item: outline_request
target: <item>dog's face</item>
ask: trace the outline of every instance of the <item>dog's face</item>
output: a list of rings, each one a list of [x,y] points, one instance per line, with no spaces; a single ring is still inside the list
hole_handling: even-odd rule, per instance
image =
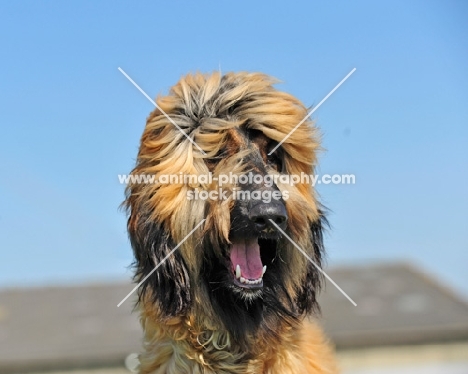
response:
[[[280,151],[271,155],[267,155],[278,143],[264,135],[261,131],[243,126],[228,130],[227,134],[229,146],[214,157],[206,160],[209,170],[215,174],[218,178],[222,178],[216,168],[219,160],[231,159],[240,153],[244,153],[242,160],[242,171],[231,178],[231,185],[227,186],[232,197],[229,220],[230,224],[228,240],[220,243],[221,249],[217,256],[213,256],[205,266],[210,268],[210,272],[204,272],[205,283],[214,285],[238,296],[242,299],[250,301],[262,297],[264,285],[263,278],[269,266],[271,267],[277,254],[277,244],[280,233],[273,224],[277,224],[280,228],[285,229],[288,217],[284,200],[280,191],[271,178],[272,173],[280,173],[283,169],[283,162]],[[238,176],[242,176],[240,182]]]
[[[273,89],[271,78],[261,74],[238,73],[234,74],[204,76],[200,74],[183,78],[171,91],[170,95],[158,99],[158,105],[197,145],[192,144],[158,108],[149,116],[142,139],[136,167],[131,174],[149,174],[157,176],[182,175],[196,176],[197,180],[172,183],[130,184],[127,189],[128,228],[136,259],[137,280],[142,279],[159,264],[158,268],[140,288],[140,299],[153,305],[161,317],[188,314],[201,309],[237,337],[261,327],[267,328],[275,318],[294,318],[316,307],[316,293],[319,287],[318,271],[295,246],[299,247],[319,266],[321,261],[323,216],[311,185],[305,180],[291,184],[291,176],[312,175],[316,161],[316,153],[319,147],[315,128],[308,120],[297,128],[276,151],[271,151],[307,116],[307,110],[296,98]],[[204,223],[198,230],[188,235],[204,219]],[[180,248],[168,255],[180,243]]]

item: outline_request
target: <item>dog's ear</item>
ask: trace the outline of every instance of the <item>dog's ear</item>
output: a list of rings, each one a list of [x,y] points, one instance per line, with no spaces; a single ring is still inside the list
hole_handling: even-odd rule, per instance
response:
[[[313,311],[319,312],[320,308],[318,304],[317,298],[321,288],[322,279],[322,275],[312,263],[308,262],[306,274],[302,287],[298,290],[296,301],[299,313],[309,313]],[[322,210],[319,210],[319,218],[311,224],[310,229],[311,241],[314,253],[314,261],[317,266],[321,267],[322,263],[322,258],[324,254],[323,233],[324,229],[328,226],[328,222]]]
[[[160,311],[166,318],[182,314],[187,311],[191,303],[189,274],[181,253],[176,250],[173,254],[169,254],[176,246],[168,233],[164,230],[162,226],[147,219],[139,219],[131,215],[128,221],[128,230],[132,247],[134,252],[136,272],[135,277],[135,282],[141,282],[145,277],[149,276],[139,288],[139,302],[150,300],[158,305]]]

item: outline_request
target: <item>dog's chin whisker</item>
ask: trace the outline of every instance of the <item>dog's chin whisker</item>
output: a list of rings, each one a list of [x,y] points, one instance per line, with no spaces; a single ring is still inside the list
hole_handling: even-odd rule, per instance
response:
[[[246,305],[250,305],[252,303],[263,299],[263,290],[257,290],[246,292],[236,288],[233,289],[234,294],[240,298],[240,301],[247,302],[249,303]]]
[[[157,99],[157,108],[148,116],[132,178],[127,186],[125,204],[129,217],[127,225],[136,263],[136,279],[139,283],[139,307],[145,331],[145,341],[139,369],[141,373],[221,373],[242,374],[281,373],[335,374],[330,351],[317,326],[307,318],[317,307],[316,293],[320,285],[320,276],[312,264],[305,265],[304,257],[286,239],[285,233],[304,247],[304,251],[320,265],[322,250],[322,225],[325,221],[314,192],[304,186],[266,178],[273,176],[288,176],[292,169],[296,174],[313,175],[317,153],[320,148],[316,131],[305,106],[297,99],[273,88],[274,80],[260,73],[215,73],[211,75],[196,74],[185,77],[165,96]],[[230,175],[238,179],[224,184],[231,194],[225,200],[220,179]],[[186,176],[190,182],[163,181],[163,176]],[[158,183],[140,183],[153,175]],[[220,193],[213,199],[212,192]]]

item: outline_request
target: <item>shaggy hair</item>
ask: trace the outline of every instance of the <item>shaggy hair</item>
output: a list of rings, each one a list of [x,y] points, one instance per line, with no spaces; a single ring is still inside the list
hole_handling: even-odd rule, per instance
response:
[[[144,331],[144,352],[140,356],[140,373],[193,374],[264,374],[336,373],[333,355],[320,330],[308,317],[318,310],[317,297],[321,279],[315,267],[282,235],[268,223],[271,218],[320,266],[323,252],[322,231],[326,221],[314,190],[306,183],[288,184],[279,182],[271,186],[251,184],[240,186],[231,183],[223,187],[231,192],[236,189],[287,193],[288,199],[275,200],[268,204],[260,201],[228,199],[208,200],[186,198],[189,192],[196,189],[208,191],[218,189],[216,177],[223,174],[241,175],[250,171],[259,175],[313,174],[319,143],[317,130],[309,120],[304,123],[269,157],[268,153],[307,115],[307,109],[299,100],[274,88],[275,80],[263,74],[242,72],[210,75],[197,74],[184,76],[170,91],[169,95],[157,99],[158,107],[148,116],[133,175],[213,175],[213,181],[205,183],[130,183],[127,188],[125,205],[129,216],[128,230],[135,257],[136,281],[140,281],[160,263],[159,267],[139,288],[138,306]],[[236,274],[235,258],[243,257],[243,272],[258,274],[258,265],[267,265],[260,283],[253,285],[241,284]],[[166,256],[204,219],[204,223],[165,261]],[[170,122],[165,113],[203,150],[205,155]]]

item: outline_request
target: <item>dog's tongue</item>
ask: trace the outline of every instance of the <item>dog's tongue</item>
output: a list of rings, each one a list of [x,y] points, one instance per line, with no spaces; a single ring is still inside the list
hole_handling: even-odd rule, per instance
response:
[[[235,271],[237,265],[239,265],[241,269],[242,277],[253,280],[260,278],[263,274],[263,266],[260,255],[260,249],[257,238],[252,238],[250,239],[241,239],[233,240],[230,254],[230,258]]]

